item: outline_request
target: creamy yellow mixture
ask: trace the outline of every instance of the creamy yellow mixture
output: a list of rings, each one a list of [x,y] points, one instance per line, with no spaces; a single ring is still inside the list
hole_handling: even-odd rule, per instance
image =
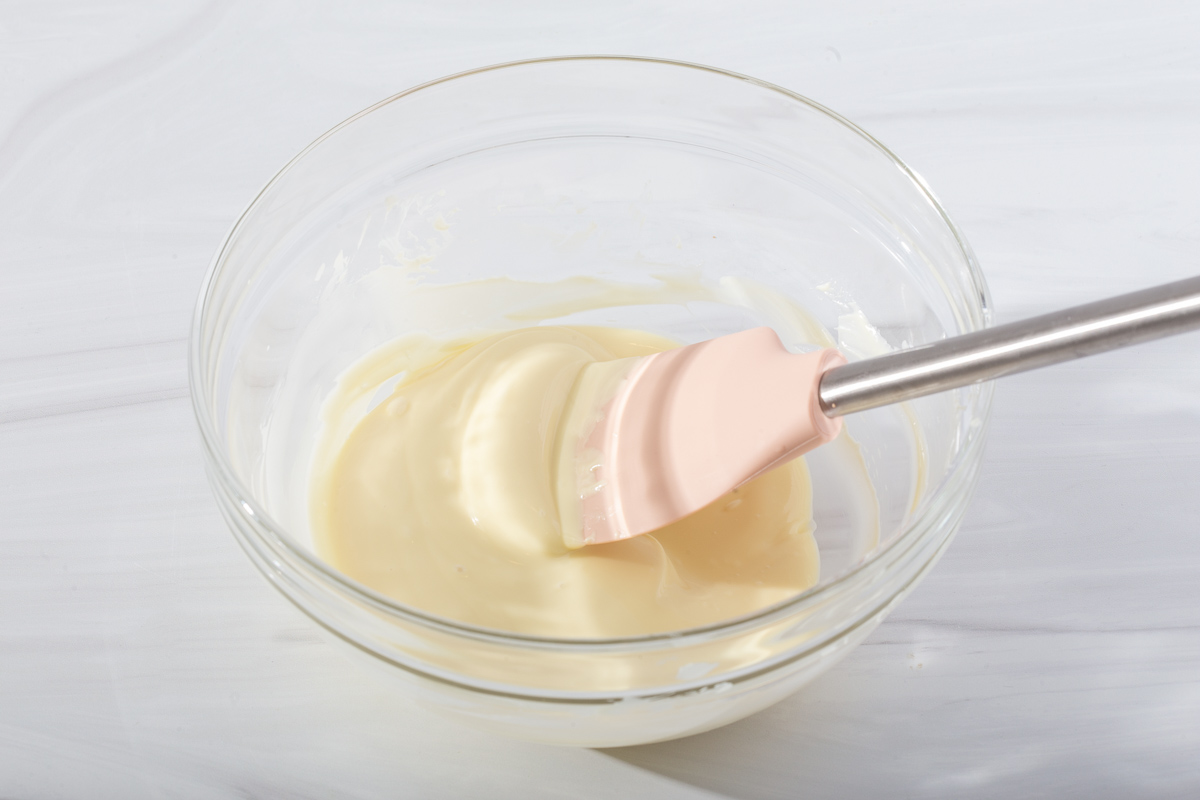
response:
[[[626,541],[571,550],[564,545],[556,498],[556,438],[562,412],[579,371],[589,363],[651,354],[677,345],[646,332],[606,328],[546,326],[509,331],[479,340],[438,341],[422,336],[409,336],[371,352],[346,373],[323,409],[324,435],[314,461],[310,493],[312,526],[321,554],[339,570],[379,592],[426,611],[463,622],[520,633],[560,637],[618,637],[681,629],[721,621],[784,600],[817,583],[819,566],[811,515],[811,485],[804,459],[798,459],[746,485],[691,516],[658,531]],[[400,376],[389,395],[370,397],[392,376]]]

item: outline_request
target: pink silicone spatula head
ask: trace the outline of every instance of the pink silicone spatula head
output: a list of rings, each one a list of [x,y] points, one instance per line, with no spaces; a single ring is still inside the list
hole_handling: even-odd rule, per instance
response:
[[[560,472],[559,496],[566,544],[573,547],[616,541],[652,531],[700,509],[742,484],[838,436],[842,420],[822,414],[817,392],[822,373],[847,361],[834,349],[796,355],[786,350],[774,330],[762,327],[645,357],[594,366],[608,374],[608,389],[586,396],[600,399],[599,411],[560,446],[569,469]]]

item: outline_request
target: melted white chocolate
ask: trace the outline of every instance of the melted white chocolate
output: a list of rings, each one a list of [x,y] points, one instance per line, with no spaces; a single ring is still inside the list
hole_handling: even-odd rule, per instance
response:
[[[819,569],[811,515],[811,485],[804,461],[800,458],[732,492],[699,512],[655,532],[626,541],[569,551],[564,544],[556,501],[555,436],[574,381],[585,364],[659,352],[676,344],[650,333],[608,328],[546,326],[509,331],[473,341],[439,342],[424,336],[409,336],[371,352],[345,374],[323,410],[325,437],[314,463],[310,493],[312,523],[320,552],[339,570],[375,590],[419,609],[463,622],[520,633],[561,637],[618,637],[682,629],[725,620],[781,601],[817,583]],[[362,416],[363,394],[395,374],[401,376],[391,393]]]

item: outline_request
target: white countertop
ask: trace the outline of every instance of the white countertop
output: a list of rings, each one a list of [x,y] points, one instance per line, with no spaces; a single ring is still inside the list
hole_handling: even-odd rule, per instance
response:
[[[187,391],[185,341],[200,280],[225,231],[263,183],[309,141],[350,114],[405,87],[466,68],[531,56],[595,52],[655,55],[713,64],[777,82],[858,121],[923,174],[971,240],[989,278],[1001,322],[1200,272],[1200,8],[1194,2],[931,4],[917,13],[894,3],[679,2],[166,3],[65,0],[3,6],[0,36],[0,798],[773,797],[1200,797],[1200,333],[1006,380],[998,389],[981,486],[957,542],[915,593],[843,664],[784,703],[742,722],[692,739],[617,751],[565,750],[500,739],[443,720],[397,697],[350,663],[256,573],[222,523],[205,479]]]

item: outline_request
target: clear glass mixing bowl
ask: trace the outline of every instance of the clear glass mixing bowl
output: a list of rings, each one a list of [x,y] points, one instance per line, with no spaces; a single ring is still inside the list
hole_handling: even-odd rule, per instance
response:
[[[614,746],[668,739],[724,725],[779,700],[830,667],[870,632],[936,561],[963,517],[977,476],[990,400],[989,387],[973,387],[848,419],[850,439],[810,455],[822,573],[821,584],[781,605],[700,629],[612,640],[556,640],[476,628],[396,603],[332,569],[312,546],[304,489],[321,405],[342,370],[374,347],[416,329],[449,336],[521,323],[486,279],[504,277],[536,285],[585,276],[632,286],[661,287],[663,277],[723,288],[720,297],[676,302],[611,302],[554,320],[642,328],[688,342],[772,323],[798,348],[826,334],[857,358],[866,350],[918,345],[988,324],[988,291],[970,249],[923,182],[881,144],[843,118],[789,91],[730,72],[666,61],[604,57],[536,60],[476,70],[406,91],[360,113],[317,140],[275,176],[235,224],[212,264],[200,296],[189,352],[191,391],[214,493],[239,543],[273,585],[336,640],[382,670],[415,698],[497,731],[558,744]],[[497,313],[425,307],[418,290],[473,281]]]

